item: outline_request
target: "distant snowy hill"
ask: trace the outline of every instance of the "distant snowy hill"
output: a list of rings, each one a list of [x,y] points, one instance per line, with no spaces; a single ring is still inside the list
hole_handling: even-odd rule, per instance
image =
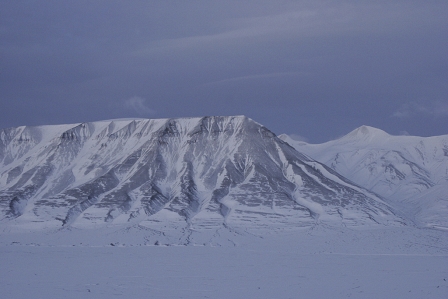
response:
[[[311,226],[318,222],[334,223],[338,225],[402,225],[403,219],[378,196],[355,185],[329,168],[300,153],[277,137],[265,127],[244,116],[171,119],[146,119],[102,121],[82,124],[11,128],[0,130],[0,222],[9,227],[33,228],[70,227],[88,228],[133,223],[153,229],[218,229],[222,227],[290,227]],[[420,181],[427,185],[421,186],[415,181],[415,188],[422,190],[437,183],[426,170],[412,164],[412,169],[421,176]],[[391,171],[391,178],[406,172],[401,170],[402,164],[395,164]],[[359,137],[346,137],[348,142]],[[309,152],[310,146],[304,146],[304,151]],[[347,169],[355,165],[345,163]]]
[[[286,135],[281,135],[280,138],[296,148],[296,149],[321,162],[357,184],[378,194],[396,207],[403,211],[419,225],[433,227],[448,227],[448,135],[432,137],[398,136],[392,136],[381,130],[372,127],[362,126],[339,139],[320,144],[308,144],[304,142],[296,141]]]

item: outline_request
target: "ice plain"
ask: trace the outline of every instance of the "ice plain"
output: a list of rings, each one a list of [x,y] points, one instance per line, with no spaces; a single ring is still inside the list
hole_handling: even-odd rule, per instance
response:
[[[332,227],[322,224],[317,226],[276,232],[224,228],[218,237],[203,233],[186,244],[174,237],[161,241],[154,232],[142,227],[114,228],[93,230],[64,229],[66,230],[2,233],[0,245],[0,287],[4,298],[343,298],[448,298],[448,234],[443,231],[410,227],[369,228],[363,227],[354,228]]]

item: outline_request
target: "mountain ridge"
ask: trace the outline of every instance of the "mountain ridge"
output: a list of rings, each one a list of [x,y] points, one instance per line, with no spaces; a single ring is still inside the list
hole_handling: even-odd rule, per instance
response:
[[[172,227],[211,229],[230,225],[255,227],[308,226],[321,222],[341,223],[345,225],[382,224],[402,225],[404,221],[393,209],[378,196],[357,186],[327,167],[299,152],[262,125],[244,116],[167,119],[133,119],[38,127],[21,127],[1,130],[0,135],[0,222],[26,227],[92,227],[115,224],[119,225],[134,222],[154,227],[164,226],[168,221]]]
[[[362,126],[340,138],[320,144],[309,144],[305,142],[297,142],[285,134],[279,137],[302,152],[333,169],[357,184],[380,195],[388,202],[399,209],[403,210],[421,226],[448,226],[445,216],[448,212],[448,159],[448,135],[427,137],[390,135],[382,130],[366,126]],[[432,212],[439,210],[436,215]]]

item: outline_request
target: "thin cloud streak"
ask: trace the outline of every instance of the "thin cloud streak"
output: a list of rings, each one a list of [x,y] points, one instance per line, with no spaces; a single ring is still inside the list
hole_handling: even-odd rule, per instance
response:
[[[204,84],[204,86],[223,84],[242,81],[251,80],[265,79],[274,78],[286,77],[301,76],[305,76],[308,74],[305,72],[280,72],[278,73],[259,74],[255,75],[241,76],[237,77],[229,78],[208,83]]]
[[[438,10],[436,5],[423,8],[408,2],[383,4],[349,2],[342,5],[327,5],[319,1],[315,4],[311,4],[306,7],[297,6],[295,10],[277,14],[270,14],[262,16],[243,18],[233,18],[223,25],[222,31],[214,34],[187,36],[178,38],[154,40],[132,53],[137,56],[153,54],[159,52],[208,47],[220,47],[239,43],[243,40],[250,38],[273,39],[285,38],[289,39],[303,37],[321,36],[339,34],[358,34],[362,32],[366,34],[385,34],[389,35],[409,31],[430,25],[434,26],[447,24],[443,12]]]
[[[444,117],[448,117],[448,103],[439,101],[433,102],[424,104],[415,102],[408,103],[404,104],[395,112],[394,112],[392,116],[400,119],[404,119],[416,117],[421,116],[427,116],[439,118]]]
[[[151,109],[147,106],[146,101],[145,99],[137,96],[134,96],[124,101],[124,107],[130,110],[131,110],[139,115],[143,116],[144,115],[150,116],[155,114],[155,111]]]

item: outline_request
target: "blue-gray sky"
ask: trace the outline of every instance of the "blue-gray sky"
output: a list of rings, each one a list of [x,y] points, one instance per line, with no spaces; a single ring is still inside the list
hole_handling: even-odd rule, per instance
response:
[[[310,142],[323,142],[338,137],[363,124],[380,128],[392,134],[407,134],[424,136],[448,134],[448,1],[414,0],[381,1],[265,1],[259,0],[241,1],[112,1],[62,1],[58,0],[26,1],[0,1],[0,127],[69,123],[128,117],[159,118],[213,115],[247,115],[277,133],[293,134]]]

